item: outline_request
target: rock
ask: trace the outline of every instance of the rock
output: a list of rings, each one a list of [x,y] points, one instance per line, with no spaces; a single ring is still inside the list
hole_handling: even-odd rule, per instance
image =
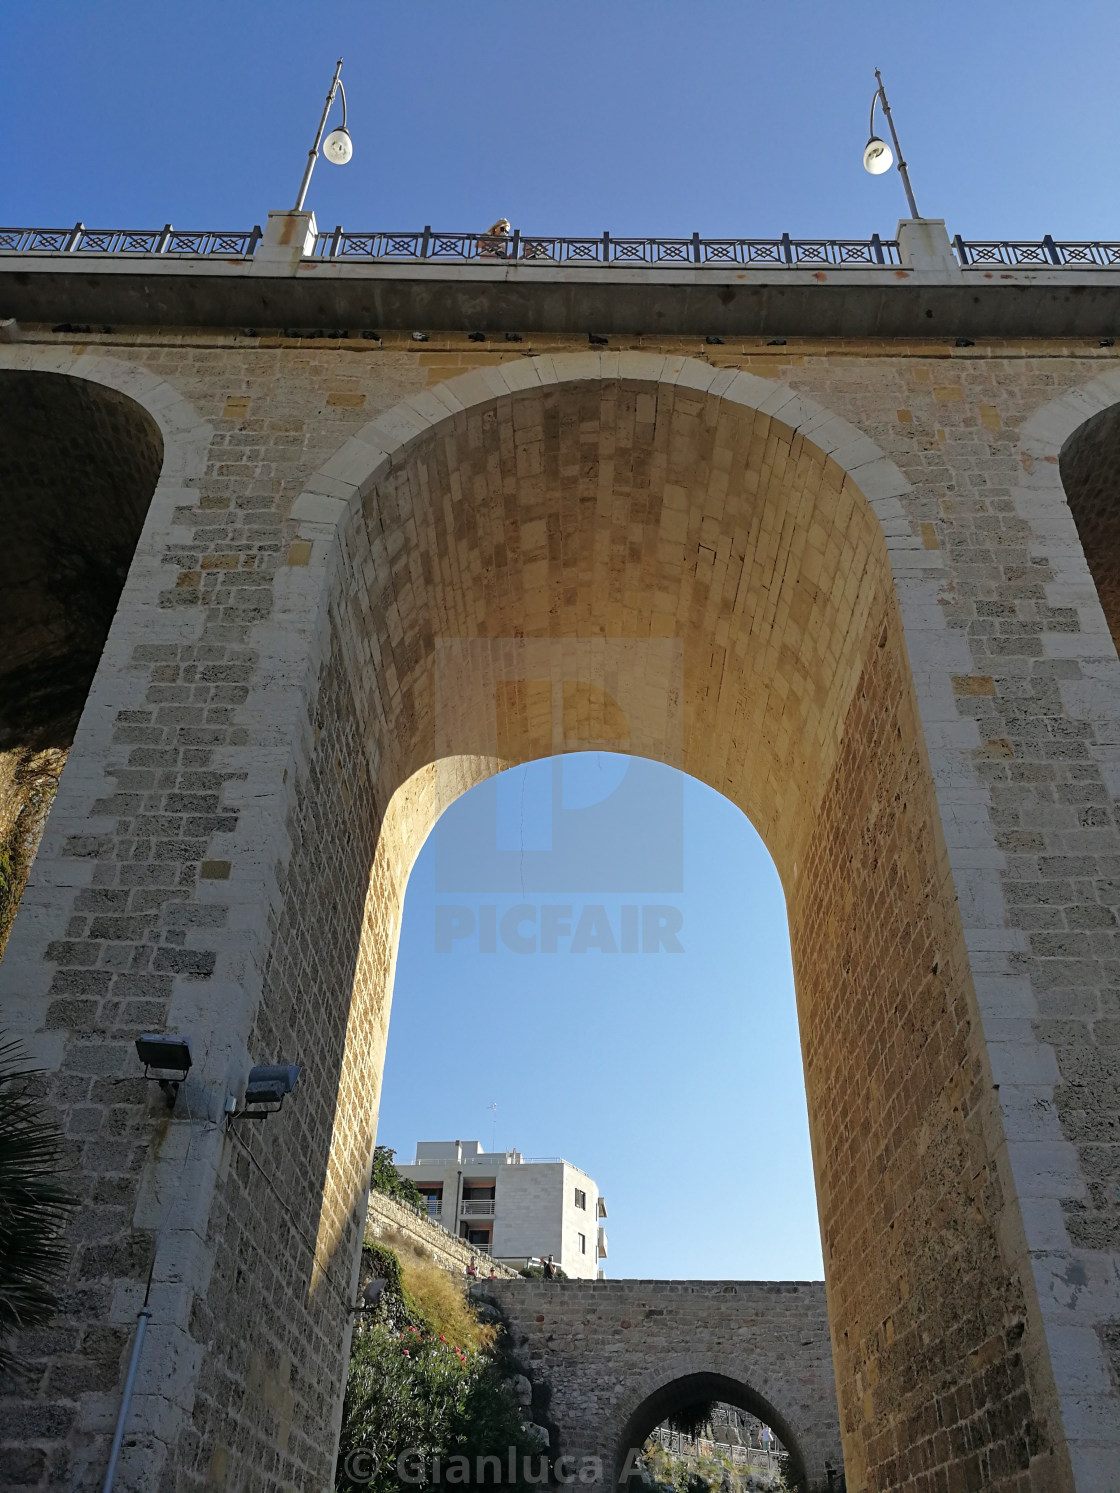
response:
[[[524,1407],[530,1406],[532,1399],[532,1382],[523,1374],[517,1374],[505,1382],[518,1404]]]
[[[531,1422],[524,1422],[523,1429],[528,1437],[543,1449],[548,1449],[550,1442],[550,1436],[547,1428]]]

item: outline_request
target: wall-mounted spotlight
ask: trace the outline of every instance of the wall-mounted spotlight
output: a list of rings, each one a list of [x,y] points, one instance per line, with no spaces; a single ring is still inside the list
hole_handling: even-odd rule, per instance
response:
[[[379,1304],[386,1285],[385,1279],[375,1278],[369,1281],[362,1292],[362,1297],[358,1304],[350,1309],[353,1313],[375,1311]]]
[[[870,174],[877,175],[885,173],[897,159],[897,168],[902,180],[911,217],[915,219],[920,217],[909,179],[906,162],[903,158],[880,71],[876,69],[877,88],[872,101],[870,116],[870,137],[863,151],[863,166]],[[894,154],[882,139],[875,134],[875,110],[877,105],[881,105],[894,146]]]
[[[246,1088],[243,1108],[230,1113],[230,1119],[245,1118],[263,1120],[269,1114],[278,1112],[286,1095],[293,1091],[302,1068],[297,1064],[261,1065],[251,1069]]]
[[[173,1106],[181,1082],[185,1079],[192,1065],[191,1049],[187,1040],[176,1035],[166,1034],[143,1034],[134,1041],[137,1054],[145,1068],[144,1079],[158,1082],[169,1101]]]

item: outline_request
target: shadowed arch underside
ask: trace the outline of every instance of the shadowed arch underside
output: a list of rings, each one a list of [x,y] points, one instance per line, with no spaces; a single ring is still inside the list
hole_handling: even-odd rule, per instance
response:
[[[1120,402],[1091,417],[1073,433],[1061,448],[1059,474],[1114,643],[1120,649]]]
[[[374,450],[330,580],[329,629],[308,738],[308,766],[290,831],[294,847],[257,1035],[268,1050],[314,1052],[320,1073],[307,1126],[334,1132],[330,1154],[311,1158],[323,1188],[319,1254],[351,1253],[358,1235],[385,1043],[396,941],[408,872],[436,817],[454,797],[490,773],[542,755],[607,747],[663,760],[698,777],[739,805],[761,832],[781,873],[788,901],[811,1132],[849,1487],[902,1488],[924,1467],[965,1465],[981,1445],[991,1488],[1021,1488],[1032,1461],[1058,1468],[1044,1376],[1032,1379],[1021,1344],[1037,1331],[1001,1225],[1005,1203],[993,1159],[999,1129],[881,525],[853,477],[802,434],[745,404],[675,384],[619,377],[538,386],[476,402],[402,444],[390,463]],[[939,1435],[937,1403],[958,1396],[968,1431],[953,1449]]]
[[[722,1373],[704,1371],[670,1381],[649,1396],[633,1413],[623,1432],[615,1462],[615,1482],[619,1483],[630,1452],[639,1450],[655,1428],[673,1414],[716,1402],[728,1404],[756,1416],[776,1432],[789,1455],[794,1476],[804,1485],[808,1477],[806,1461],[796,1434],[780,1410],[749,1385]]]
[[[0,953],[3,948],[99,661],[160,472],[164,448],[158,427],[141,405],[117,391],[83,379],[47,372],[0,369],[0,506],[4,541],[0,548],[0,882]]]

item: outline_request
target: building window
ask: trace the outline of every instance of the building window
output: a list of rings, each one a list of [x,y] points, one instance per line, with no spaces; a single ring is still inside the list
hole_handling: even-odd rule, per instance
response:
[[[575,1206],[582,1210],[586,1210],[587,1204],[586,1191],[577,1188],[574,1190],[575,1196]]]
[[[580,1254],[586,1254],[587,1250],[587,1241],[586,1237],[582,1232],[577,1235],[579,1250]]]

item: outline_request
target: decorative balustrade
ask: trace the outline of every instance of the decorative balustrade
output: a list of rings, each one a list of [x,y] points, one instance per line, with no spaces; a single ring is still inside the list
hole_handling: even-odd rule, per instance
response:
[[[1120,243],[1099,241],[1056,242],[1049,234],[1037,241],[965,241],[957,234],[952,243],[961,267],[980,267],[994,265],[1012,268],[1040,267],[1045,268],[1089,267],[1094,268],[1120,267]]]
[[[614,237],[608,232],[590,238],[523,234],[519,228],[502,235],[424,230],[401,232],[347,232],[340,227],[317,236],[313,257],[321,259],[378,262],[437,260],[536,263],[552,265],[697,265],[852,266],[898,265],[898,242],[873,235],[868,240],[792,239],[788,234],[772,239],[704,238],[697,233],[685,238]]]
[[[874,234],[868,239],[795,239],[786,233],[776,238],[643,237],[529,235],[516,228],[508,234],[423,230],[399,232],[350,232],[339,228],[317,234],[311,258],[321,261],[381,263],[430,262],[561,265],[718,266],[735,265],[778,268],[899,266],[899,242]],[[259,225],[249,230],[176,230],[169,223],[159,230],[89,229],[80,222],[69,229],[0,228],[0,255],[92,255],[117,257],[252,258],[263,236]],[[1039,240],[965,241],[959,234],[952,241],[957,260],[963,268],[987,267],[1063,269],[1120,268],[1120,241],[1057,241],[1047,234]]]
[[[242,258],[252,257],[262,236],[259,225],[248,231],[176,230],[169,224],[155,230],[94,230],[79,223],[68,229],[34,229],[0,228],[0,254],[84,254],[141,256],[202,257],[211,256]]]

